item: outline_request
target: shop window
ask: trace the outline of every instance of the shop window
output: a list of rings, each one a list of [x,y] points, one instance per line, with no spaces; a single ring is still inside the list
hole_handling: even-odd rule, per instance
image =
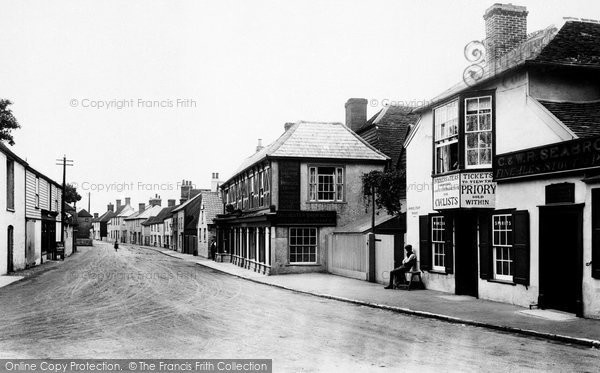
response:
[[[491,167],[492,157],[492,116],[491,95],[486,97],[470,98],[465,100],[465,152],[466,168],[485,167]]]
[[[459,160],[458,157],[459,152],[458,149],[458,125],[459,121],[458,108],[458,101],[454,101],[434,110],[435,136],[434,135],[435,147],[435,169],[436,173],[444,173],[458,169]]]
[[[431,223],[431,241],[433,262],[432,265],[433,270],[441,271],[445,271],[445,250],[446,238],[445,236],[446,232],[445,220],[443,216],[433,216]]]
[[[512,222],[512,215],[506,214],[504,215],[492,215],[492,222],[493,244],[493,261],[494,279],[513,282],[514,267],[513,263],[514,257],[512,250],[513,235]]]
[[[317,228],[289,228],[289,260],[291,264],[316,263],[317,261],[316,257],[318,248],[317,241]]]
[[[309,201],[322,202],[343,202],[344,184],[344,171],[342,167],[309,167]]]

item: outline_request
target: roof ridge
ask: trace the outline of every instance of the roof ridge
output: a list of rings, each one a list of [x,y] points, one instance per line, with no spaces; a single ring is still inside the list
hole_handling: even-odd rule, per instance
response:
[[[595,100],[579,101],[564,100],[544,99],[535,99],[540,102],[559,103],[565,103],[580,104],[599,103],[600,103],[600,99]]]

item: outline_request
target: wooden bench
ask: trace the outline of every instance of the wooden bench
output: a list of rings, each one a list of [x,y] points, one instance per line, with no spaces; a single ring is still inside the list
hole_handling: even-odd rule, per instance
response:
[[[418,288],[421,289],[425,289],[421,276],[421,271],[419,270],[415,270],[417,271],[410,271],[405,273],[405,283],[403,284],[396,284],[395,287],[396,289],[409,290]],[[409,276],[408,282],[406,282],[406,275],[410,275]],[[419,279],[416,282],[415,279]]]

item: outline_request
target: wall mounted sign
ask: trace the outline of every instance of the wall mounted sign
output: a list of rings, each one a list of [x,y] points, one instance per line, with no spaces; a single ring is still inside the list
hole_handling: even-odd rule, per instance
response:
[[[436,177],[433,180],[433,209],[438,210],[461,208],[495,208],[495,200],[496,184],[493,180],[493,172],[461,172],[463,173]]]
[[[513,179],[517,179],[539,175],[545,175],[555,173],[561,173],[592,168],[600,167],[600,137],[572,140],[539,147],[531,148],[516,152],[502,154],[494,156],[494,179],[498,181]]]

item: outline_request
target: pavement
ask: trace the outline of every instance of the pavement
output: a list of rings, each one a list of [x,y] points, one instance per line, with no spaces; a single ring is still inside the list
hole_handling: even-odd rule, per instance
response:
[[[314,273],[267,276],[247,270],[230,263],[220,263],[194,256],[160,248],[144,247],[158,251],[166,255],[184,260],[247,280],[310,295],[406,314],[524,335],[590,347],[600,348],[600,320],[579,318],[567,313],[551,310],[533,310],[513,305],[429,290],[385,290],[382,285],[325,273]]]

